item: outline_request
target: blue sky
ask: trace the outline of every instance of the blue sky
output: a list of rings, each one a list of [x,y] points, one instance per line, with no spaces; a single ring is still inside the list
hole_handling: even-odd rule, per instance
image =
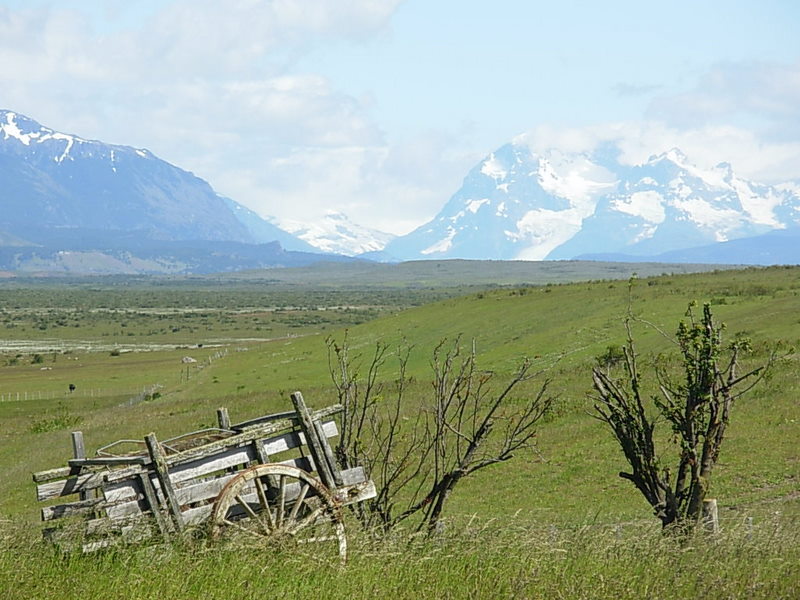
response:
[[[53,128],[91,138],[142,147],[208,180],[219,191],[268,216],[312,221],[329,209],[344,211],[353,221],[402,234],[433,216],[456,190],[469,169],[488,153],[523,133],[534,147],[555,146],[584,151],[605,138],[623,142],[631,161],[678,145],[698,165],[729,160],[740,175],[772,182],[800,177],[800,4],[791,0],[634,2],[630,1],[434,0],[0,0],[0,107],[19,111]]]

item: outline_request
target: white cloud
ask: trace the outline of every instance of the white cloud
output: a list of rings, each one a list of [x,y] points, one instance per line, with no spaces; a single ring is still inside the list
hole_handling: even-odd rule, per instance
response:
[[[709,125],[693,128],[681,128],[658,121],[652,120],[610,123],[579,128],[566,128],[540,127],[516,138],[517,143],[526,143],[533,149],[540,152],[554,148],[568,152],[585,153],[594,151],[604,143],[613,143],[620,151],[619,159],[625,164],[638,164],[653,156],[675,147],[680,148],[692,162],[703,168],[710,168],[721,162],[730,162],[738,175],[763,183],[777,183],[800,178],[800,140],[772,140],[752,130],[730,125]]]
[[[374,118],[370,99],[343,93],[334,82],[318,74],[298,71],[299,58],[322,45],[383,36],[402,0],[147,0],[147,11],[139,11],[139,2],[86,0],[70,3],[36,2],[38,8],[17,10],[0,7],[0,106],[24,113],[51,127],[90,138],[148,148],[157,155],[208,180],[218,190],[261,213],[298,220],[313,219],[334,207],[356,222],[401,234],[432,217],[458,188],[469,169],[495,148],[475,148],[468,131],[403,131],[401,140],[386,133]],[[702,167],[729,160],[740,175],[769,182],[800,178],[800,65],[728,64],[715,66],[689,93],[656,96],[646,119],[575,128],[542,126],[521,137],[536,147],[555,147],[568,152],[589,151],[605,141],[616,141],[628,162],[636,162],[676,145]],[[617,84],[621,94],[657,93],[657,87]]]
[[[759,130],[762,135],[771,140],[800,140],[800,60],[792,64],[782,64],[766,62],[729,62],[716,65],[700,78],[696,87],[690,91],[656,98],[648,111],[649,116],[682,128],[695,128],[706,125],[740,124]]]
[[[261,212],[310,217],[331,207],[360,209],[377,195],[364,181],[381,182],[380,168],[389,152],[383,134],[360,99],[338,91],[330,80],[312,73],[295,73],[294,63],[309,47],[339,39],[361,39],[380,34],[402,0],[225,0],[176,0],[123,27],[99,31],[96,19],[122,18],[122,5],[103,10],[100,16],[55,3],[43,8],[20,10],[0,9],[0,105],[26,114],[51,127],[110,142],[146,147],[158,155],[209,180],[217,190]],[[396,200],[392,191],[383,190],[388,202]]]

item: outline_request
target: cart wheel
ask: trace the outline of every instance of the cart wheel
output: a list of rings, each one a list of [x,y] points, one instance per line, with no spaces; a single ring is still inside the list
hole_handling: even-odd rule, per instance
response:
[[[317,479],[301,469],[292,466],[277,464],[262,464],[244,470],[227,483],[215,500],[211,520],[213,538],[217,539],[242,532],[254,540],[260,538],[262,542],[309,546],[316,552],[337,551],[342,560],[346,560],[346,540],[340,507],[326,487]]]

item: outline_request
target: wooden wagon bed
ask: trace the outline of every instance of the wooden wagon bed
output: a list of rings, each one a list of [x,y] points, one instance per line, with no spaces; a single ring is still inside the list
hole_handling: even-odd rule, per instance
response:
[[[178,535],[189,529],[206,528],[213,537],[248,534],[268,539],[333,544],[341,557],[347,555],[341,507],[375,497],[375,488],[361,467],[340,470],[328,439],[339,434],[333,416],[343,409],[338,405],[311,412],[299,391],[291,395],[294,410],[231,424],[226,408],[217,411],[218,427],[159,441],[152,432],[143,440],[123,440],[100,448],[95,457],[86,457],[82,433],[72,432],[74,458],[66,466],[33,474],[38,500],[50,504],[41,510],[46,536],[56,539],[76,528],[54,526],[78,520],[82,550],[87,552],[118,543]]]

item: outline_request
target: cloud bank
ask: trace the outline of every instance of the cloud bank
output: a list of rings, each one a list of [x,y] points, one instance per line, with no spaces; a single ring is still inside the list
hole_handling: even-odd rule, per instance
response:
[[[0,106],[22,112],[53,128],[110,142],[142,147],[208,180],[216,189],[261,213],[298,221],[313,220],[331,208],[345,213],[358,223],[402,234],[432,217],[459,186],[470,167],[495,148],[474,147],[467,126],[444,124],[436,130],[387,132],[374,114],[374,98],[344,93],[333,79],[301,69],[303,55],[331,44],[356,44],[392,35],[392,22],[403,4],[402,0],[187,0],[136,3],[87,1],[69,4],[45,0],[22,9],[0,8]],[[721,62],[699,76],[688,90],[666,92],[667,86],[609,82],[609,91],[621,96],[650,99],[646,111],[629,120],[581,126],[538,126],[523,137],[533,145],[575,150],[592,148],[604,140],[614,140],[631,163],[676,146],[701,166],[729,160],[741,175],[770,183],[800,178],[800,64],[761,62]]]

